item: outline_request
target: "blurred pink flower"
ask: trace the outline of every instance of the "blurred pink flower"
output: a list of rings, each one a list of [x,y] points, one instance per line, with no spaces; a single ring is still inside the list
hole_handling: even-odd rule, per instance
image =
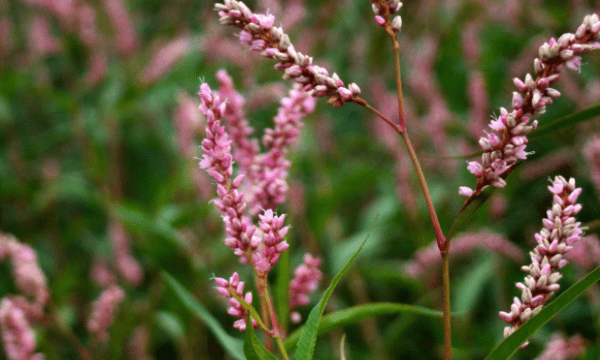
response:
[[[8,359],[13,360],[42,360],[45,358],[40,354],[33,354],[36,346],[35,335],[32,330],[26,315],[24,311],[13,303],[10,298],[3,298],[0,304],[0,325],[4,347]]]
[[[139,45],[139,42],[136,35],[135,30],[128,12],[125,6],[121,0],[102,0],[107,11],[110,20],[115,31],[114,37],[116,40],[117,46],[124,55],[130,55],[136,52]]]
[[[596,235],[589,235],[574,244],[572,249],[565,256],[565,258],[587,271],[592,271],[595,267],[600,266],[600,241]]]
[[[88,68],[86,73],[84,76],[85,82],[88,86],[92,87],[96,85],[103,79],[106,74],[107,67],[108,61],[107,57],[105,53],[98,52],[94,52],[88,59]]]
[[[0,20],[0,60],[6,57],[12,51],[14,39],[13,38],[13,25],[11,21],[8,17],[1,17]]]
[[[129,238],[121,224],[113,221],[109,224],[108,233],[113,245],[114,257],[115,257],[116,267],[120,274],[127,283],[136,287],[143,280],[144,274],[143,270],[139,263],[132,256],[130,251]]]
[[[0,234],[0,261],[6,257],[10,257],[13,269],[13,275],[16,286],[21,292],[31,298],[34,302],[30,303],[24,298],[19,299],[13,298],[13,300],[23,305],[23,310],[27,311],[28,316],[35,318],[41,316],[44,307],[49,297],[49,291],[46,278],[39,266],[37,256],[34,250],[26,244],[19,243],[12,235]]]
[[[116,285],[110,285],[107,289],[102,292],[97,300],[93,304],[93,311],[92,315],[88,321],[87,326],[89,332],[95,335],[100,341],[107,341],[109,337],[108,331],[107,331],[114,321],[118,305],[124,299],[125,294],[121,288]]]
[[[294,270],[294,277],[291,281],[289,295],[290,296],[289,305],[290,315],[293,322],[298,324],[301,320],[301,317],[299,313],[294,311],[293,310],[300,306],[307,306],[310,302],[309,295],[318,289],[318,286],[322,277],[322,273],[319,268],[321,265],[321,259],[312,257],[313,256],[307,252],[304,256],[303,263]]]
[[[29,28],[29,44],[33,57],[44,57],[44,56],[56,53],[62,50],[62,46],[59,40],[53,36],[51,28],[47,18],[43,16],[35,16],[30,19]]]
[[[524,262],[525,258],[523,251],[513,244],[507,239],[500,235],[485,231],[481,231],[474,233],[466,233],[455,237],[452,241],[452,247],[451,258],[464,257],[474,250],[478,249],[488,250],[502,255],[518,263]],[[404,266],[404,270],[410,277],[422,277],[433,268],[438,267],[441,263],[441,259],[436,240],[427,247],[418,250],[414,255],[414,259],[407,262]]]
[[[129,355],[131,359],[138,360],[151,360],[153,357],[149,353],[151,343],[151,338],[150,333],[148,327],[144,325],[140,325],[134,329],[127,344],[128,355]]]
[[[177,100],[178,105],[175,111],[174,120],[177,144],[178,144],[181,152],[186,159],[190,159],[194,157],[196,148],[195,139],[195,135],[204,124],[198,109],[199,104],[198,100],[182,91],[178,93]]]
[[[559,333],[554,333],[549,341],[545,345],[545,350],[534,360],[573,360],[578,358],[586,352],[586,343],[584,338],[580,334],[576,334],[567,339],[566,335]]]
[[[107,260],[97,258],[99,259],[95,259],[94,264],[91,270],[91,278],[96,285],[103,288],[108,286],[116,282],[116,278],[109,268]]]
[[[600,198],[600,135],[593,135],[589,141],[585,144],[584,149],[584,154],[588,162],[589,166],[589,171],[593,182],[596,188],[597,194]]]
[[[190,43],[187,35],[173,40],[159,48],[154,54],[146,66],[142,71],[140,75],[140,81],[146,85],[151,84],[163,77],[190,51]]]

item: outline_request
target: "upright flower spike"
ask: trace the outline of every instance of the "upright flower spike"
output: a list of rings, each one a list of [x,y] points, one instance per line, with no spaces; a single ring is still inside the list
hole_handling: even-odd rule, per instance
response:
[[[252,215],[256,215],[263,209],[274,209],[285,201],[289,186],[286,180],[288,174],[287,170],[291,164],[286,158],[289,149],[297,140],[298,134],[303,126],[302,119],[307,115],[313,112],[316,104],[316,100],[306,93],[298,83],[289,91],[288,96],[281,99],[278,112],[274,119],[275,125],[273,129],[266,129],[262,141],[263,145],[269,150],[265,153],[256,156],[248,174],[250,178],[251,185],[248,191],[249,195],[248,202]]]
[[[557,176],[548,188],[553,195],[553,204],[551,209],[547,211],[547,218],[543,219],[543,229],[534,236],[538,244],[530,254],[532,264],[523,266],[522,270],[528,273],[523,283],[516,283],[517,288],[522,292],[521,298],[515,297],[510,312],[500,312],[499,314],[502,319],[511,325],[504,329],[504,336],[508,337],[520,326],[541,310],[548,300],[552,296],[561,288],[558,282],[562,276],[558,271],[569,262],[563,257],[581,237],[582,231],[574,216],[581,210],[581,205],[576,203],[578,197],[582,190],[575,187],[575,179],[571,178],[568,182],[563,176]]]
[[[512,106],[512,112],[502,107],[498,117],[492,120],[489,126],[493,131],[480,138],[479,142],[484,152],[481,158],[481,162],[474,161],[468,162],[468,170],[477,177],[477,183],[475,189],[460,187],[458,194],[469,197],[478,195],[485,187],[490,185],[501,188],[506,185],[502,176],[513,170],[513,165],[519,160],[527,159],[526,145],[528,141],[526,135],[537,127],[537,120],[531,122],[531,116],[536,116],[545,112],[547,104],[552,104],[553,100],[561,94],[550,86],[559,80],[560,71],[566,66],[577,71],[581,63],[581,59],[578,55],[600,49],[600,20],[597,14],[585,16],[583,23],[577,30],[575,34],[567,33],[563,35],[557,40],[553,38],[539,48],[539,57],[534,60],[535,79],[528,73],[524,80],[515,77],[514,83],[518,90],[513,93]]]
[[[276,263],[283,252],[289,248],[289,244],[284,240],[283,240],[289,229],[290,226],[282,227],[286,215],[276,216],[270,208],[261,215],[259,215],[259,226],[262,232],[263,236],[262,242],[264,246],[261,251],[254,253],[254,264],[255,268],[258,272],[265,273],[269,272]]]
[[[222,278],[214,278],[217,285],[215,289],[224,297],[229,300],[230,306],[227,311],[231,315],[240,318],[232,325],[240,331],[245,331],[246,327],[247,310],[242,306],[240,302],[231,295],[232,293],[237,295],[249,304],[252,304],[252,293],[248,292],[243,296],[244,282],[240,281],[238,273],[234,273],[228,281]],[[251,320],[255,329],[258,325],[254,319]]]
[[[284,72],[283,79],[292,79],[296,82],[303,85],[304,90],[310,92],[313,96],[330,98],[328,102],[339,108],[346,102],[364,102],[359,98],[360,88],[352,82],[347,88],[337,74],[330,75],[326,69],[312,64],[312,58],[296,51],[290,40],[288,35],[284,33],[281,27],[274,27],[275,17],[271,14],[254,14],[242,1],[232,0],[225,0],[223,4],[219,3],[215,4],[215,9],[219,14],[221,24],[237,27],[242,29],[239,36],[241,42],[250,46],[252,50],[259,51],[263,56],[274,59],[278,62],[275,66],[276,70]]]
[[[243,108],[245,101],[244,97],[236,91],[232,79],[225,70],[220,70],[216,73],[216,77],[220,84],[219,91],[221,98],[225,100],[227,104],[223,118],[227,122],[229,133],[231,136],[233,147],[233,156],[243,173],[248,173],[250,166],[255,162],[255,157],[259,150],[258,139],[250,139],[249,137],[253,132],[253,128],[249,126],[248,121],[246,120]]]
[[[224,126],[221,126],[221,121],[226,109],[226,104],[221,99],[219,95],[213,93],[208,84],[202,83],[199,95],[202,101],[200,108],[201,112],[206,116],[206,136],[202,143],[202,147],[204,154],[199,168],[206,169],[208,173],[217,183],[218,198],[214,200],[214,204],[221,212],[228,237],[225,240],[225,244],[234,250],[235,254],[240,256],[240,262],[247,262],[251,252],[257,248],[259,243],[258,237],[253,237],[255,229],[249,218],[245,217],[246,204],[243,200],[243,194],[238,189],[244,178],[243,174],[232,180],[233,169],[232,167],[233,161],[231,145],[232,141],[226,131]]]
[[[125,294],[119,286],[115,285],[110,285],[107,289],[102,292],[97,300],[93,304],[93,312],[87,324],[88,331],[97,336],[99,340],[104,341],[108,340],[108,329],[112,324],[117,311],[118,304],[124,299]]]

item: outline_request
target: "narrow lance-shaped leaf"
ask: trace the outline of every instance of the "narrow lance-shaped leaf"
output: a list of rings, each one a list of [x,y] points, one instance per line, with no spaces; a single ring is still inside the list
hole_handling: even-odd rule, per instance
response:
[[[338,328],[358,322],[364,319],[378,316],[403,313],[409,313],[422,316],[430,317],[443,318],[443,312],[422,307],[396,303],[371,303],[348,308],[325,315],[322,318],[316,335],[321,335]],[[305,327],[301,327],[290,334],[285,342],[285,348],[289,351],[296,345]]]
[[[539,127],[528,135],[529,140],[535,140],[558,131],[573,127],[582,122],[592,120],[600,116],[600,104],[595,106],[591,107],[560,118],[547,123]]]
[[[210,330],[226,352],[227,352],[234,358],[238,360],[246,360],[244,353],[242,340],[231,336],[224,330],[220,324],[203,305],[198,302],[193,295],[186,290],[179,282],[167,273],[163,271],[162,275],[167,284],[172,288],[177,296],[182,302],[184,306],[200,319]]]
[[[338,274],[335,275],[320,301],[315,306],[311,311],[298,341],[295,359],[298,360],[310,360],[313,356],[317,338],[319,326],[322,318],[325,307],[337,284],[348,269],[368,239],[378,218],[376,217],[370,232],[365,238],[359,247]]]
[[[244,343],[243,347],[245,356],[249,360],[277,360],[277,358],[266,349],[264,345],[260,342],[255,333],[254,327],[252,325],[252,318],[249,311],[247,318],[246,323],[247,324],[245,332]]]
[[[577,298],[592,285],[600,280],[600,266],[587,275],[581,280],[566,290],[553,301],[547,305],[536,315],[531,318],[517,329],[515,332],[499,344],[486,358],[486,360],[505,360],[510,358],[518,349],[528,339],[545,324],[549,321],[568,305]]]

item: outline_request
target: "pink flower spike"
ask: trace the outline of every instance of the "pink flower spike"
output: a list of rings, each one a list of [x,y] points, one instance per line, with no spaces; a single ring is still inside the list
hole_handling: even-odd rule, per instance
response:
[[[247,310],[230,294],[234,293],[245,300],[248,304],[252,304],[252,292],[247,292],[244,296],[243,292],[244,286],[244,282],[240,281],[238,273],[234,273],[228,283],[225,279],[219,278],[214,278],[217,285],[216,289],[223,297],[229,301],[230,306],[227,310],[227,313],[235,317],[241,318],[233,323],[233,327],[241,331],[245,331],[246,325]],[[253,319],[253,326],[257,327],[256,323]]]
[[[300,67],[301,71],[294,70],[284,73],[284,79],[292,79],[296,82],[313,88],[319,85],[325,86],[327,90],[313,93],[317,96],[329,97],[334,107],[341,107],[343,103],[357,100],[358,95],[353,92],[350,98],[342,99],[336,89],[345,85],[337,75],[328,76],[326,71],[320,67],[312,64],[312,58],[296,51],[288,35],[284,33],[282,27],[273,27],[274,17],[269,14],[254,14],[243,2],[236,0],[227,0],[222,3],[217,3],[214,8],[221,15],[219,20],[222,25],[233,26],[241,29],[240,35],[240,41],[245,44],[251,44],[251,49],[262,51],[261,55],[272,58],[278,62],[274,67],[280,71],[284,71],[291,66],[296,65]]]
[[[544,227],[535,237],[538,244],[530,254],[531,264],[521,268],[528,273],[524,282],[527,286],[517,286],[522,293],[520,302],[516,297],[511,308],[511,314],[515,312],[514,316],[509,317],[501,315],[501,318],[511,325],[505,328],[505,336],[510,335],[514,330],[536,314],[554,293],[560,289],[558,282],[562,275],[557,271],[565,266],[567,262],[563,257],[571,248],[570,244],[577,242],[582,232],[580,225],[572,216],[579,212],[581,208],[574,203],[581,190],[576,188],[574,179],[567,180],[561,176],[557,176],[548,188],[553,195],[555,199],[567,199],[559,203],[555,201],[543,222]],[[554,214],[564,214],[558,217]]]
[[[526,146],[527,142],[526,135],[537,128],[536,120],[529,127],[530,116],[540,115],[546,111],[546,105],[552,104],[553,99],[560,96],[560,92],[550,87],[554,82],[558,81],[561,70],[566,66],[574,70],[579,70],[581,63],[581,58],[575,54],[593,51],[600,48],[597,39],[600,27],[598,15],[587,15],[575,34],[564,34],[557,40],[553,38],[539,47],[538,56],[534,61],[534,67],[537,78],[527,74],[524,79],[514,78],[513,82],[520,92],[513,92],[512,105],[513,111],[509,112],[504,108],[500,109],[501,115],[498,119],[493,119],[489,125],[491,129],[502,134],[501,148],[491,143],[489,136],[480,138],[479,143],[484,152],[482,156],[483,171],[477,173],[477,187],[468,195],[478,194],[487,186],[503,187],[505,183],[501,178],[506,172],[514,168],[513,166],[519,159],[523,160],[527,158]],[[491,166],[493,162],[487,161],[492,156],[506,162],[506,167],[501,171]]]

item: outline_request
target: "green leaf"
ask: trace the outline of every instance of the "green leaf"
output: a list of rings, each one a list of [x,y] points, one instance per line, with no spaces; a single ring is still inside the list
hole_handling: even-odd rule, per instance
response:
[[[243,341],[230,335],[224,330],[220,324],[203,305],[198,302],[193,295],[186,290],[179,282],[167,273],[163,271],[162,276],[168,285],[172,288],[179,299],[183,302],[184,306],[201,320],[202,320],[222,346],[224,350],[237,360],[245,360],[243,345]]]
[[[341,270],[340,272],[335,275],[320,301],[315,306],[311,311],[298,341],[295,359],[298,360],[311,360],[314,353],[318,332],[319,326],[322,319],[325,307],[337,284],[348,269],[370,236],[371,232],[370,231],[359,247]],[[371,229],[375,226],[376,218]]]
[[[252,325],[250,313],[248,313],[246,324],[247,324],[245,332],[243,349],[245,355],[248,360],[277,360],[275,356],[269,352],[259,340],[256,335],[254,328]]]
[[[161,311],[156,313],[154,317],[154,321],[159,328],[163,330],[170,335],[173,339],[180,340],[185,339],[185,332],[183,326],[177,317],[173,313]]]
[[[528,136],[529,140],[537,139],[558,131],[565,130],[563,129],[573,127],[582,122],[592,120],[599,116],[600,116],[600,104],[592,107],[574,113],[557,119],[538,127],[535,131],[531,132]]]
[[[542,309],[538,314],[534,316],[521,326],[510,336],[500,343],[486,358],[488,360],[505,360],[510,358],[524,342],[528,340],[532,335],[555,316],[569,304],[577,298],[592,285],[600,280],[600,266],[587,275],[581,280],[565,291],[553,301]]]
[[[371,303],[369,304],[359,305],[342,310],[323,316],[316,335],[321,335],[341,327],[358,322],[366,318],[401,313],[409,313],[422,316],[442,318],[444,314],[440,311],[433,310],[423,307],[408,305],[397,303]],[[304,328],[303,327],[291,333],[285,342],[285,348],[289,350],[293,348],[297,343]]]
[[[465,312],[475,309],[476,301],[481,298],[485,286],[494,276],[494,265],[497,260],[495,256],[487,256],[483,259],[472,265],[470,270],[466,273],[455,288],[452,304],[454,311],[461,312]]]

